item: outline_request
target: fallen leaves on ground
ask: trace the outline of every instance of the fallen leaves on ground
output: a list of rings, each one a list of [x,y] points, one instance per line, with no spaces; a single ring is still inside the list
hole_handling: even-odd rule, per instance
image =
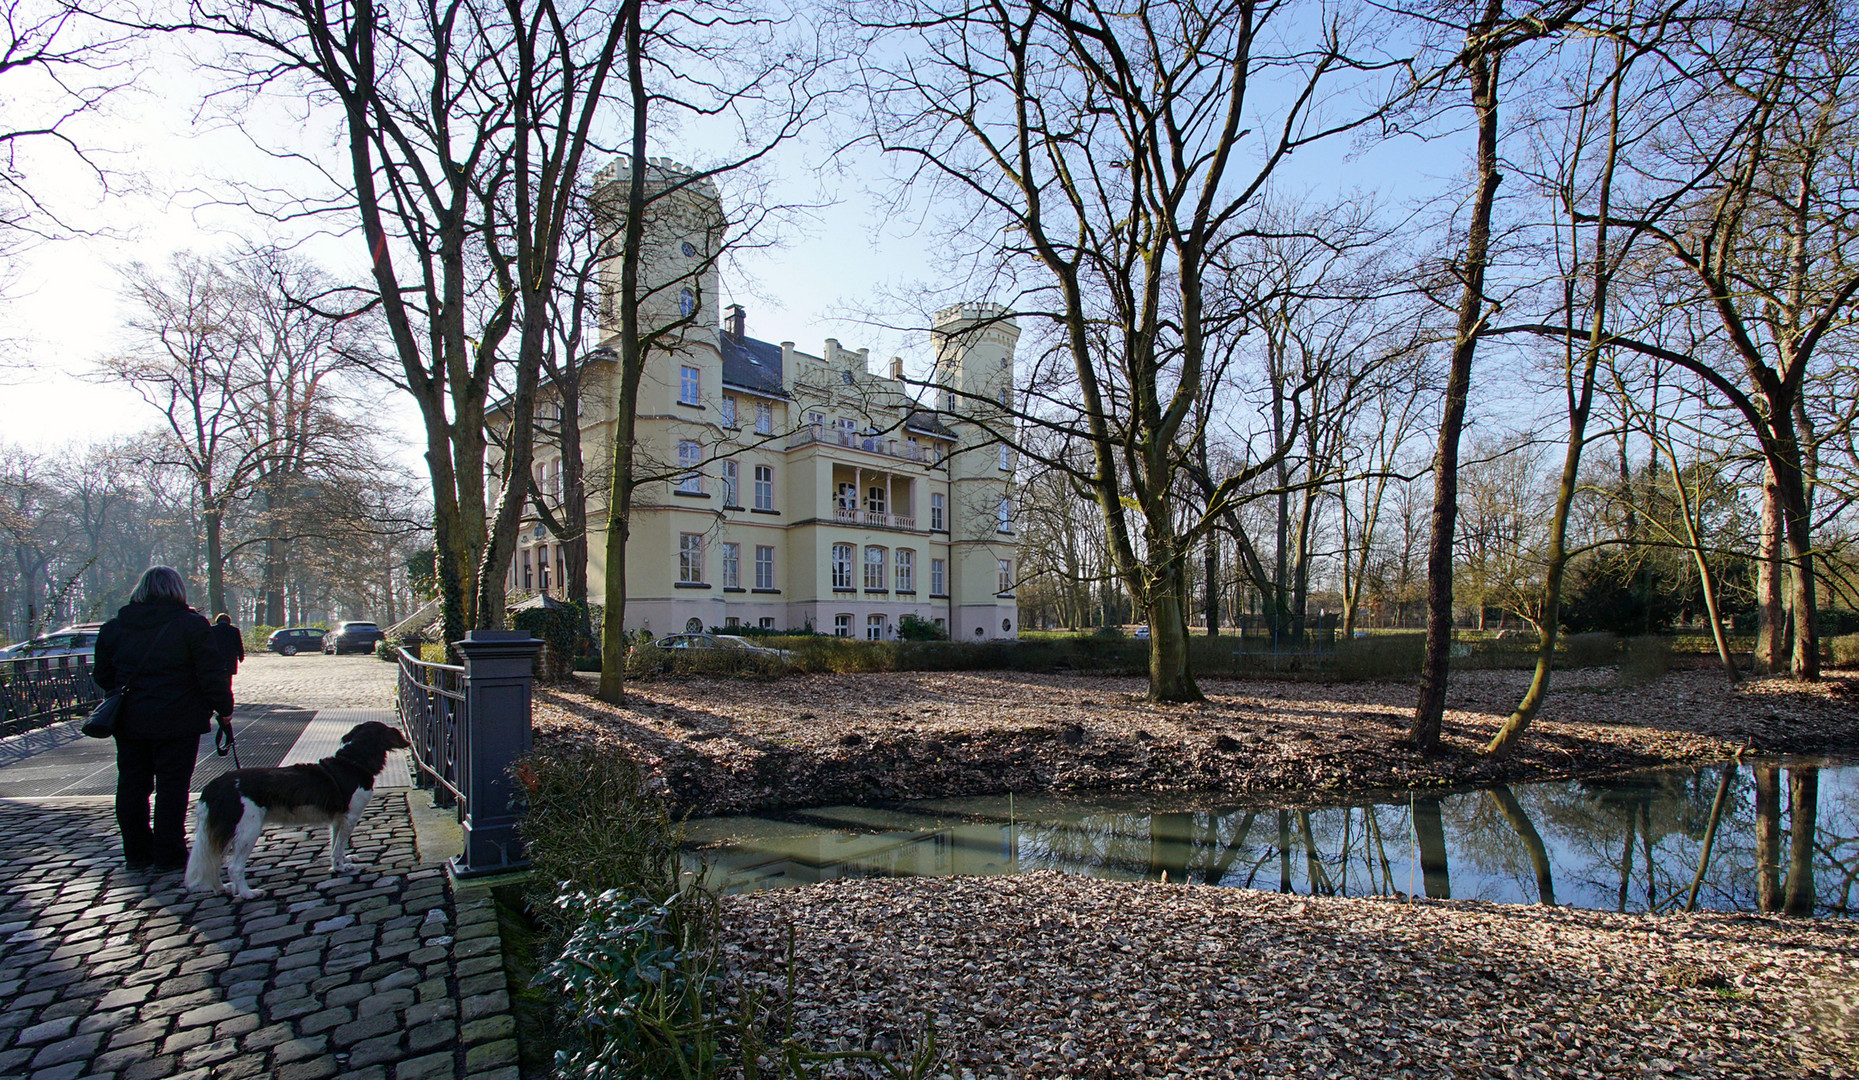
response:
[[[536,689],[535,726],[538,745],[594,745],[634,752],[662,778],[678,810],[707,815],[844,803],[986,794],[1086,790],[1168,793],[1211,791],[1269,796],[1278,802],[1321,801],[1336,794],[1542,779],[1721,760],[1743,749],[1761,753],[1824,753],[1859,748],[1859,700],[1842,680],[1804,687],[1775,677],[1732,686],[1711,670],[1676,671],[1643,685],[1624,685],[1610,668],[1558,672],[1543,711],[1513,757],[1497,763],[1478,754],[1528,685],[1525,670],[1454,673],[1440,752],[1424,756],[1405,740],[1416,691],[1410,683],[1202,682],[1207,701],[1186,705],[1148,703],[1142,679],[1002,672],[921,672],[790,676],[776,679],[658,678],[631,683],[622,707],[597,701],[586,683]]]

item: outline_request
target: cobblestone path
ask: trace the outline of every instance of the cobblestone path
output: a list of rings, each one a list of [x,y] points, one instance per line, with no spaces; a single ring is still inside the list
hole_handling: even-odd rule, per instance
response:
[[[255,848],[247,877],[267,895],[250,901],[186,894],[179,874],[124,869],[108,796],[0,799],[0,1079],[73,1080],[80,1078],[227,1080],[242,1078],[377,1080],[517,1080],[517,1051],[494,908],[485,888],[449,883],[442,862],[452,851],[419,851],[408,800],[427,801],[426,793],[403,787],[381,787],[352,837],[351,851],[364,868],[350,875],[329,871],[326,827],[273,827]],[[350,688],[310,694],[317,710],[342,715],[335,705],[379,706],[380,692]],[[44,766],[69,751],[55,750],[0,769]],[[270,680],[278,703],[295,694],[288,679]],[[275,661],[304,663],[307,670],[334,658],[306,656]]]

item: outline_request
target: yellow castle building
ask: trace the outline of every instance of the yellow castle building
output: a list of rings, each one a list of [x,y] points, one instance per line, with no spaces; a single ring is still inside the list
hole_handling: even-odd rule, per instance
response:
[[[677,186],[690,175],[666,159],[650,160],[647,180],[658,192],[642,272],[642,323],[676,329],[650,353],[638,398],[636,454],[642,475],[659,476],[635,488],[626,554],[626,628],[660,635],[716,628],[804,629],[874,640],[894,639],[905,615],[934,623],[959,642],[1017,637],[1012,489],[1014,455],[1005,442],[1018,327],[995,305],[959,305],[936,313],[932,329],[935,367],[927,384],[906,382],[901,359],[874,372],[867,349],[848,350],[829,337],[818,355],[750,337],[745,310],[735,304],[717,318],[722,207],[713,185]],[[606,490],[594,470],[610,460],[617,361],[592,359],[585,368],[581,430],[591,489]],[[561,595],[561,544],[534,518],[526,521],[509,577],[512,598],[535,592]],[[596,601],[604,591],[605,497],[589,494],[589,589]],[[559,449],[539,442],[535,465],[539,491],[559,491]],[[597,176],[597,187],[617,205],[630,175],[618,162]],[[618,333],[613,304],[605,303],[607,340]],[[608,295],[618,288],[616,258],[602,283]],[[537,407],[549,413],[546,386]]]

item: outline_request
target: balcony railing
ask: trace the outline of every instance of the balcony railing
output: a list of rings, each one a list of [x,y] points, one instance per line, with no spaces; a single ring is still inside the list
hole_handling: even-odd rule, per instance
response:
[[[834,509],[837,523],[870,527],[916,531],[916,518],[912,515],[889,514],[881,511],[865,510],[840,506]]]
[[[908,461],[939,467],[943,465],[942,457],[930,448],[905,442],[901,443],[896,438],[868,434],[820,425],[810,425],[797,430],[790,439],[788,448],[793,449],[814,443],[862,450]]]

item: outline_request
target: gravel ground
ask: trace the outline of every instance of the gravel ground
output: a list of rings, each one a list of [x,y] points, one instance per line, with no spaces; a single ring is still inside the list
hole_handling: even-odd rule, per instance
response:
[[[593,699],[586,684],[537,688],[537,744],[608,744],[638,753],[663,777],[678,808],[700,816],[879,800],[1074,790],[1257,793],[1279,802],[1332,801],[1337,793],[1471,785],[1492,780],[1536,780],[1723,759],[1744,748],[1771,753],[1835,753],[1859,750],[1859,696],[1843,678],[1803,688],[1781,679],[1752,680],[1732,688],[1714,671],[1676,671],[1645,685],[1623,685],[1612,668],[1557,672],[1553,692],[1521,749],[1502,765],[1477,756],[1527,686],[1528,671],[1455,672],[1440,755],[1425,757],[1404,742],[1416,688],[1404,683],[1202,682],[1208,701],[1181,707],[1149,704],[1140,679],[992,672],[799,675],[776,679],[656,678],[629,685],[627,705],[617,708]]]
[[[1558,908],[1363,899],[1303,898],[1226,888],[1098,881],[1046,872],[1022,877],[845,881],[731,897],[725,904],[725,953],[735,973],[782,1005],[789,974],[784,958],[793,929],[795,1029],[815,1049],[885,1048],[909,1042],[931,1018],[952,1077],[1003,1078],[1166,1076],[1275,1077],[1839,1077],[1856,1075],[1859,927],[1843,922],[1724,915],[1626,916]]]

